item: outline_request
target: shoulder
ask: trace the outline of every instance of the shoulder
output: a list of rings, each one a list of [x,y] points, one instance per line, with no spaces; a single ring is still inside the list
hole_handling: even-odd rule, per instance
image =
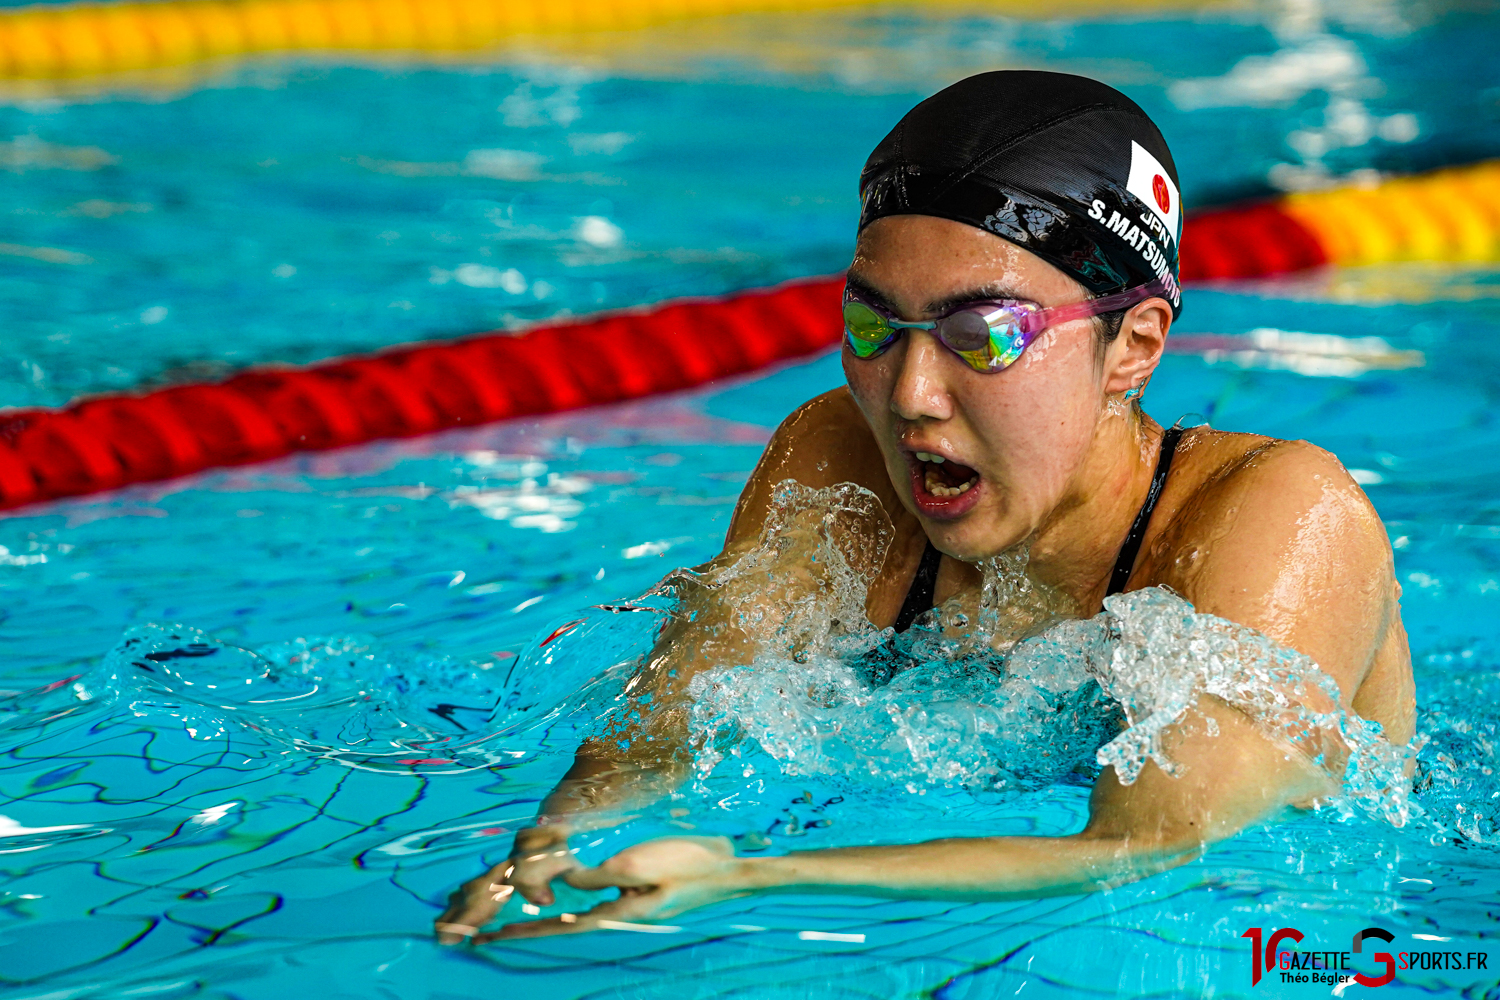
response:
[[[846,386],[841,386],[815,397],[800,406],[778,426],[742,493],[730,531],[731,540],[745,534],[758,536],[777,484],[789,478],[812,488],[824,488],[851,481],[873,491],[890,511],[894,495],[878,445]]]
[[[1191,595],[1223,599],[1227,590],[1247,595],[1259,588],[1274,589],[1287,574],[1326,580],[1359,575],[1391,565],[1390,548],[1384,527],[1369,500],[1336,456],[1314,444],[1245,434],[1228,434],[1204,428],[1191,430],[1181,446],[1173,472],[1175,499],[1168,522],[1151,548],[1157,579]],[[1318,560],[1314,566],[1289,562],[1291,557]]]
[[[1182,467],[1173,469],[1175,499],[1169,519],[1150,547],[1150,583],[1165,584],[1182,594],[1198,610],[1247,625],[1314,658],[1352,694],[1398,610],[1392,553],[1386,530],[1365,494],[1334,454],[1307,442],[1219,432],[1196,428],[1184,442]]]
[[[822,487],[848,481],[862,482],[859,476],[872,457],[878,458],[878,448],[867,424],[847,388],[842,386],[813,398],[800,406],[782,422],[772,436],[751,481],[768,480],[771,485],[789,477],[809,486]]]
[[[1181,494],[1172,518],[1175,539],[1182,543],[1220,542],[1226,536],[1288,541],[1295,535],[1304,544],[1339,543],[1343,548],[1371,543],[1384,552],[1389,548],[1382,524],[1364,492],[1335,455],[1309,442],[1196,428],[1188,432],[1179,448],[1179,466],[1174,467],[1174,480],[1181,473]]]
[[[847,386],[840,386],[812,398],[799,406],[781,422],[773,436],[773,441],[779,440],[783,445],[790,445],[811,435],[815,436],[835,428],[849,429],[856,426],[868,432],[868,428]]]

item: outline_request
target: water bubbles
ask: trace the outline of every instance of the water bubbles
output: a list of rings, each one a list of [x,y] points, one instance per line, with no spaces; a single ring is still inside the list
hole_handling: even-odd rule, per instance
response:
[[[788,777],[824,778],[920,794],[933,787],[960,786],[987,793],[1033,790],[1061,781],[1091,780],[1106,765],[1130,785],[1149,761],[1169,774],[1180,773],[1163,738],[1195,709],[1215,702],[1247,717],[1267,734],[1343,779],[1342,791],[1331,804],[1401,824],[1411,815],[1405,767],[1414,750],[1394,748],[1376,725],[1340,709],[1338,687],[1309,658],[1241,625],[1195,612],[1191,604],[1163,587],[1108,598],[1104,612],[1084,621],[1067,597],[1029,577],[1024,545],[982,563],[982,588],[933,610],[902,636],[876,630],[863,615],[866,591],[884,554],[888,531],[872,497],[850,485],[820,492],[788,483],[778,488],[774,508],[757,546],[698,579],[703,587],[744,587],[739,623],[758,640],[741,659],[712,667],[693,678],[691,721],[700,784],[716,780],[720,763],[747,745],[773,760]],[[1209,716],[1203,730],[1219,736],[1220,720]]]
[[[866,617],[866,594],[884,562],[893,529],[876,496],[850,483],[819,491],[790,482],[779,484],[761,537],[696,570],[676,570],[639,601],[588,609],[552,623],[518,658],[503,665],[393,656],[361,636],[302,639],[254,650],[238,648],[186,627],[153,625],[132,629],[98,668],[45,689],[0,697],[0,731],[34,729],[64,716],[107,709],[176,720],[194,741],[231,738],[237,747],[326,758],[361,769],[401,774],[504,768],[543,752],[571,753],[583,736],[686,739],[694,757],[694,797],[720,813],[755,807],[764,781],[786,779],[919,796],[936,791],[1007,797],[1052,786],[1087,784],[1108,766],[1128,785],[1149,763],[1176,774],[1169,735],[1193,711],[1211,706],[1203,730],[1218,735],[1233,712],[1344,780],[1333,805],[1343,815],[1361,811],[1399,824],[1421,811],[1410,803],[1405,768],[1415,750],[1390,747],[1377,726],[1340,709],[1337,687],[1310,659],[1243,626],[1203,614],[1172,592],[1157,587],[1108,598],[1104,612],[1084,620],[1067,597],[1030,577],[1024,545],[981,563],[982,585],[924,614],[905,634],[875,628]],[[1448,811],[1443,828],[1476,841],[1492,838],[1494,808]],[[1442,743],[1423,756],[1419,780],[1444,788],[1459,781],[1451,747]],[[673,689],[688,696],[664,711],[653,707]],[[659,644],[664,619],[679,638]],[[686,663],[693,668],[677,688],[673,676]]]
[[[1102,687],[1123,709],[1131,727],[1099,750],[1099,763],[1114,767],[1123,784],[1133,783],[1148,758],[1170,774],[1177,769],[1163,745],[1163,734],[1203,700],[1225,703],[1245,715],[1271,738],[1284,741],[1342,780],[1342,793],[1333,804],[1357,808],[1399,826],[1411,815],[1406,765],[1417,748],[1397,748],[1384,739],[1380,726],[1340,708],[1337,684],[1305,655],[1277,644],[1255,630],[1214,616],[1195,613],[1190,604],[1164,588],[1149,588],[1107,598],[1105,612],[1093,620],[1109,631],[1108,658],[1096,674]]]
[[[776,487],[772,508],[757,544],[722,556],[701,573],[685,570],[668,575],[661,589],[682,594],[711,591],[717,604],[726,609],[732,627],[744,631],[758,646],[787,655],[800,649],[812,653],[838,652],[856,655],[879,641],[865,614],[866,591],[882,566],[891,538],[890,520],[873,493],[849,483],[818,491],[787,480]]]
[[[1068,632],[1067,624],[1027,639],[1042,624],[1057,621],[1066,599],[1024,575],[1025,553],[1018,550],[985,562],[981,591],[933,610],[906,633],[876,632],[861,615],[862,631],[848,630],[842,641],[807,650],[801,661],[766,649],[750,663],[709,671],[694,680],[693,726],[703,752],[697,761],[700,778],[710,775],[718,760],[711,748],[734,738],[750,742],[775,759],[787,775],[853,780],[874,787],[895,787],[917,795],[934,786],[955,785],[991,793],[1040,788],[1078,772],[1088,776],[1091,752],[1119,726],[1118,714],[1104,701],[1079,652],[1089,641]],[[839,590],[863,604],[865,582],[847,579]],[[996,652],[1014,650],[1008,659]]]

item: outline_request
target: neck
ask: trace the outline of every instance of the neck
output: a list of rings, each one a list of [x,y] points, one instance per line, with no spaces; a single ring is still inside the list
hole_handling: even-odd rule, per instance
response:
[[[1066,593],[1084,610],[1097,608],[1105,594],[1121,546],[1149,492],[1163,430],[1155,421],[1132,408],[1123,418],[1111,416],[1100,419],[1087,454],[1063,500],[1042,523],[1031,546],[1030,571],[1035,578]]]

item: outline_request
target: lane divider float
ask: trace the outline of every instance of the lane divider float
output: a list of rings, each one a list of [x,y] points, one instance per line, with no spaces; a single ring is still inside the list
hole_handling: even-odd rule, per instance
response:
[[[318,450],[505,419],[555,412],[688,388],[826,350],[840,339],[842,278],[822,278],[711,300],[679,301],[647,309],[441,343],[426,343],[296,368],[254,368],[219,383],[175,386],[139,394],[107,394],[79,400],[64,408],[0,412],[0,508],[111,489],[129,483],[167,479],[212,467],[252,463],[303,450]]]
[[[613,402],[691,387],[829,349],[840,340],[840,277],[802,281],[713,300],[684,301],[575,321],[439,343],[424,343],[302,367],[254,368],[219,383],[175,386],[144,393],[103,395],[77,401],[64,408],[0,412],[0,508],[111,489],[129,483],[167,479],[208,468],[255,462],[302,450],[317,450]],[[1361,187],[1290,195],[1278,200],[1199,213],[1184,222],[1183,280],[1250,278],[1326,265],[1367,264],[1407,260],[1500,261],[1500,160]]]
[[[1324,265],[1351,266],[1413,261],[1480,262],[1500,260],[1500,159],[1418,175],[1385,179],[1370,184],[1291,194],[1275,200],[1196,213],[1184,223],[1181,278],[1185,281],[1246,278],[1297,271]]]
[[[34,5],[0,12],[0,79],[55,79],[175,66],[210,58],[278,51],[458,51],[478,49],[517,37],[637,29],[691,18],[735,14],[809,11],[874,5],[884,0],[157,0],[153,2]],[[1133,0],[1140,6],[1173,6],[1170,0]]]

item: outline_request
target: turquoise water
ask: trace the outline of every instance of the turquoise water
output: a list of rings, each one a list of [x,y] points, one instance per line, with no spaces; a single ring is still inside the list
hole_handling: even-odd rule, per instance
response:
[[[1416,265],[1190,291],[1178,343],[1146,401],[1159,420],[1198,411],[1222,428],[1313,439],[1357,470],[1393,535],[1427,735],[1416,799],[1427,815],[1403,830],[1316,814],[1240,835],[1186,868],[1108,893],[1016,904],[921,903],[787,895],[689,913],[677,935],[610,933],[475,950],[438,950],[426,932],[449,890],[504,853],[620,681],[612,667],[649,633],[655,615],[598,615],[564,658],[540,664],[537,638],[715,552],[740,485],[780,417],[841,377],[831,356],[681,396],[267,463],[19,511],[0,519],[0,753],[0,996],[427,997],[985,997],[1014,994],[1303,996],[1327,986],[1249,985],[1245,928],[1294,926],[1331,949],[1374,922],[1399,934],[1406,948],[1483,951],[1496,925],[1500,570],[1496,398],[1500,270]],[[969,68],[1023,64],[1091,71],[1126,88],[1164,123],[1191,205],[1335,173],[1500,154],[1494,12],[1395,4],[1336,19],[1255,9],[1158,21],[879,17],[758,18],[658,32],[651,49],[520,51],[481,67],[272,61],[85,98],[17,93],[0,111],[1,403],[19,406],[524,322],[837,270],[849,255],[855,173],[866,149],[916,99]],[[1084,817],[1086,789],[1065,782],[1017,797],[786,779],[765,768],[730,808],[688,802],[699,828],[769,837],[771,850],[970,833],[1069,832]],[[1392,992],[1493,994],[1494,973],[1401,972]],[[578,843],[589,861],[672,826],[651,814]],[[129,668],[145,648],[160,654],[151,676]],[[1338,350],[1291,333],[1346,337]]]

